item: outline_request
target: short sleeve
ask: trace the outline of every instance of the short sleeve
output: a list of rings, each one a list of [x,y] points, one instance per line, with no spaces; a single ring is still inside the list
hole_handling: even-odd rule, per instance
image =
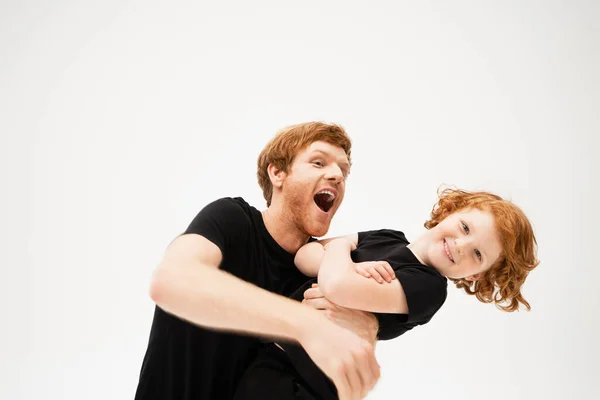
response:
[[[201,235],[216,245],[220,249],[224,256],[234,247],[236,243],[243,243],[247,238],[250,221],[248,216],[244,211],[240,204],[232,198],[221,198],[205,206],[193,219],[183,234],[196,234]]]
[[[375,242],[379,244],[392,243],[396,243],[400,242],[404,244],[409,244],[403,232],[395,230],[389,229],[377,229],[379,230],[374,230],[358,231],[358,245],[364,244],[370,242]]]
[[[401,284],[405,294],[409,311],[408,315],[407,322],[419,324],[426,323],[441,307],[445,301],[447,296],[447,281],[434,270],[429,267],[416,265],[414,266],[407,266],[396,270],[396,276]]]
[[[379,327],[378,340],[389,340],[397,337],[416,326],[426,324],[443,305],[447,296],[447,280],[429,267],[416,265],[414,266],[406,266],[395,270],[397,278],[401,284],[405,294],[409,311],[410,314],[375,313],[379,323]]]

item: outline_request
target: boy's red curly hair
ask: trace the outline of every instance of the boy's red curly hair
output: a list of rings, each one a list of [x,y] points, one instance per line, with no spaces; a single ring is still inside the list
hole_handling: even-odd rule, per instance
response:
[[[430,219],[424,225],[427,229],[431,229],[452,213],[472,208],[490,212],[494,217],[503,250],[498,260],[475,281],[469,281],[465,279],[451,279],[459,289],[464,288],[466,293],[476,296],[478,300],[484,303],[495,303],[498,308],[504,311],[511,312],[518,310],[520,303],[530,310],[530,304],[526,301],[521,292],[521,288],[529,274],[539,263],[536,257],[537,249],[537,242],[530,222],[522,210],[514,204],[497,195],[487,192],[469,192],[457,189],[447,188],[439,192],[439,200],[432,210]]]

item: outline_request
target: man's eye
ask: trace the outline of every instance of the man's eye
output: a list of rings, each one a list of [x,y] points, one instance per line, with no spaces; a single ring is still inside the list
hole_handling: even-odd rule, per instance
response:
[[[476,255],[480,261],[482,260],[482,256],[481,253],[477,250],[475,250]]]

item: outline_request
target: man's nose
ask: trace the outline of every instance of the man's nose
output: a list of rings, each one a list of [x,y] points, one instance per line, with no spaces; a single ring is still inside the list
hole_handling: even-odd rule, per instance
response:
[[[340,167],[336,165],[331,165],[328,169],[324,178],[330,181],[334,181],[337,183],[341,182],[344,178],[344,177],[343,173]]]

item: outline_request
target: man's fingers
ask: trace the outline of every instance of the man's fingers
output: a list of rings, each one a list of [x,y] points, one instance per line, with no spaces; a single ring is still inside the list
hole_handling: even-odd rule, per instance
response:
[[[338,393],[339,400],[354,400],[359,398],[360,394],[360,388],[356,386],[358,381],[360,385],[360,380],[356,368],[349,368],[353,364],[349,364],[347,360],[340,360],[335,368],[335,372],[337,379],[333,381],[335,382]]]
[[[357,360],[351,360],[353,364],[346,364],[345,367],[346,376],[348,380],[352,399],[362,399],[363,397],[364,387],[363,380],[359,373],[358,367],[361,363],[357,363]]]
[[[324,297],[321,292],[318,288],[309,288],[311,289],[307,289],[304,293],[304,298],[307,299],[311,299],[322,298]]]
[[[346,377],[344,373],[338,373],[338,377],[337,375],[333,380],[336,387],[338,394],[338,398],[341,400],[352,400],[350,388]]]
[[[331,304],[327,299],[323,298],[315,298],[313,299],[306,299],[302,301],[303,303],[312,307],[318,310],[326,310],[331,308]]]
[[[373,389],[373,388],[378,381],[380,377],[380,366],[377,361],[372,350],[368,350],[366,354],[367,354],[368,360],[365,361],[368,365],[368,369],[371,375],[367,379],[366,388],[367,392]]]

